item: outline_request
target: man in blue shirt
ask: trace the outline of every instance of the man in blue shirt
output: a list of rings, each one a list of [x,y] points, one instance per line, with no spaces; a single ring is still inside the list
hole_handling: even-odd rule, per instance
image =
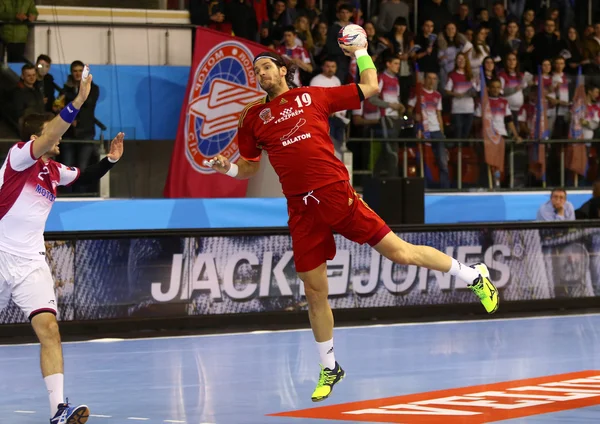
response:
[[[552,190],[550,200],[541,205],[537,213],[536,221],[552,221],[575,220],[574,208],[571,202],[567,201],[567,194],[565,188],[556,188]]]

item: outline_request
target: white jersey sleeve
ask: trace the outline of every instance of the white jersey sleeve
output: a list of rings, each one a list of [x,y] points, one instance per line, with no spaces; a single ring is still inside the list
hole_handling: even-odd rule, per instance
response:
[[[59,184],[61,186],[68,186],[72,184],[79,178],[80,174],[80,170],[75,167],[69,167],[63,164],[59,163],[58,164],[59,171],[60,175]]]
[[[27,169],[37,162],[38,159],[34,157],[33,150],[33,140],[27,142],[20,142],[16,144],[10,149],[9,154],[9,160],[10,166],[13,170],[18,172],[23,171]]]

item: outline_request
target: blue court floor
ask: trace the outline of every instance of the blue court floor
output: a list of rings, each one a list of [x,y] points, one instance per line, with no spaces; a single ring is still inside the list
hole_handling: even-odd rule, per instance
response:
[[[600,376],[600,314],[558,317],[546,317],[339,328],[334,336],[337,359],[346,370],[347,378],[335,387],[333,395],[323,403],[311,403],[310,396],[318,378],[318,354],[310,331],[304,330],[190,337],[78,342],[64,344],[66,371],[66,394],[73,403],[84,403],[90,406],[92,416],[88,422],[95,424],[134,423],[299,424],[347,422],[327,419],[266,416],[269,414],[434,391],[593,370]],[[0,423],[47,423],[48,403],[45,387],[39,371],[38,345],[0,345]],[[502,421],[508,423],[600,423],[600,385],[596,394],[584,395],[595,405]],[[466,422],[490,422],[488,418],[471,417]],[[412,421],[379,421],[384,422],[417,422],[415,416],[407,415]],[[459,422],[430,418],[429,422]],[[351,422],[362,422],[357,415]]]

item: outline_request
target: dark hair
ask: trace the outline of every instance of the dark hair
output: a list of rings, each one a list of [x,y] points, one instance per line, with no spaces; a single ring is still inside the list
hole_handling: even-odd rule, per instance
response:
[[[41,136],[42,131],[45,123],[51,121],[54,117],[53,113],[46,112],[48,113],[38,113],[26,115],[22,120],[20,133],[22,141],[26,142],[30,140],[32,135]]]
[[[296,30],[294,26],[293,25],[289,25],[287,26],[286,26],[282,29],[282,33],[289,32],[296,34]]]
[[[43,54],[41,54],[37,57],[36,62],[36,63],[40,61],[44,61],[48,63],[49,64],[53,63],[52,62],[51,58],[47,55]]]
[[[565,197],[567,194],[567,192],[565,188],[563,187],[556,187],[552,189],[551,193],[551,197],[556,192],[561,192],[565,193]]]
[[[29,70],[31,69],[35,70],[36,68],[33,64],[29,63],[27,63],[23,65],[21,70],[22,70],[23,73],[25,70]]]
[[[279,68],[286,66],[287,72],[285,79],[288,87],[292,88],[296,88],[294,81],[293,83],[295,73],[297,68],[293,63],[286,60],[280,55],[273,51],[265,51],[255,56],[253,63],[256,63],[257,60],[267,58],[269,59]]]
[[[77,66],[85,67],[84,63],[82,61],[76,60],[71,63],[70,68],[71,73],[72,73],[74,68]]]
[[[353,13],[354,11],[354,10],[353,6],[347,3],[344,3],[340,5],[337,10],[339,12],[343,10],[349,11],[349,12]]]
[[[337,62],[334,57],[330,56],[326,56],[320,61],[324,64],[326,62],[335,62],[337,65]]]
[[[491,78],[488,82],[488,86],[489,85],[493,83],[497,83],[496,82],[500,84],[501,84],[501,82],[499,78],[495,77]]]

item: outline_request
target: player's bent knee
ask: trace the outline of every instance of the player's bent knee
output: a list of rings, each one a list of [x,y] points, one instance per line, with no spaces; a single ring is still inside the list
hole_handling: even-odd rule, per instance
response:
[[[60,343],[60,336],[58,323],[55,316],[51,313],[46,312],[37,314],[31,318],[32,325],[40,343]]]

